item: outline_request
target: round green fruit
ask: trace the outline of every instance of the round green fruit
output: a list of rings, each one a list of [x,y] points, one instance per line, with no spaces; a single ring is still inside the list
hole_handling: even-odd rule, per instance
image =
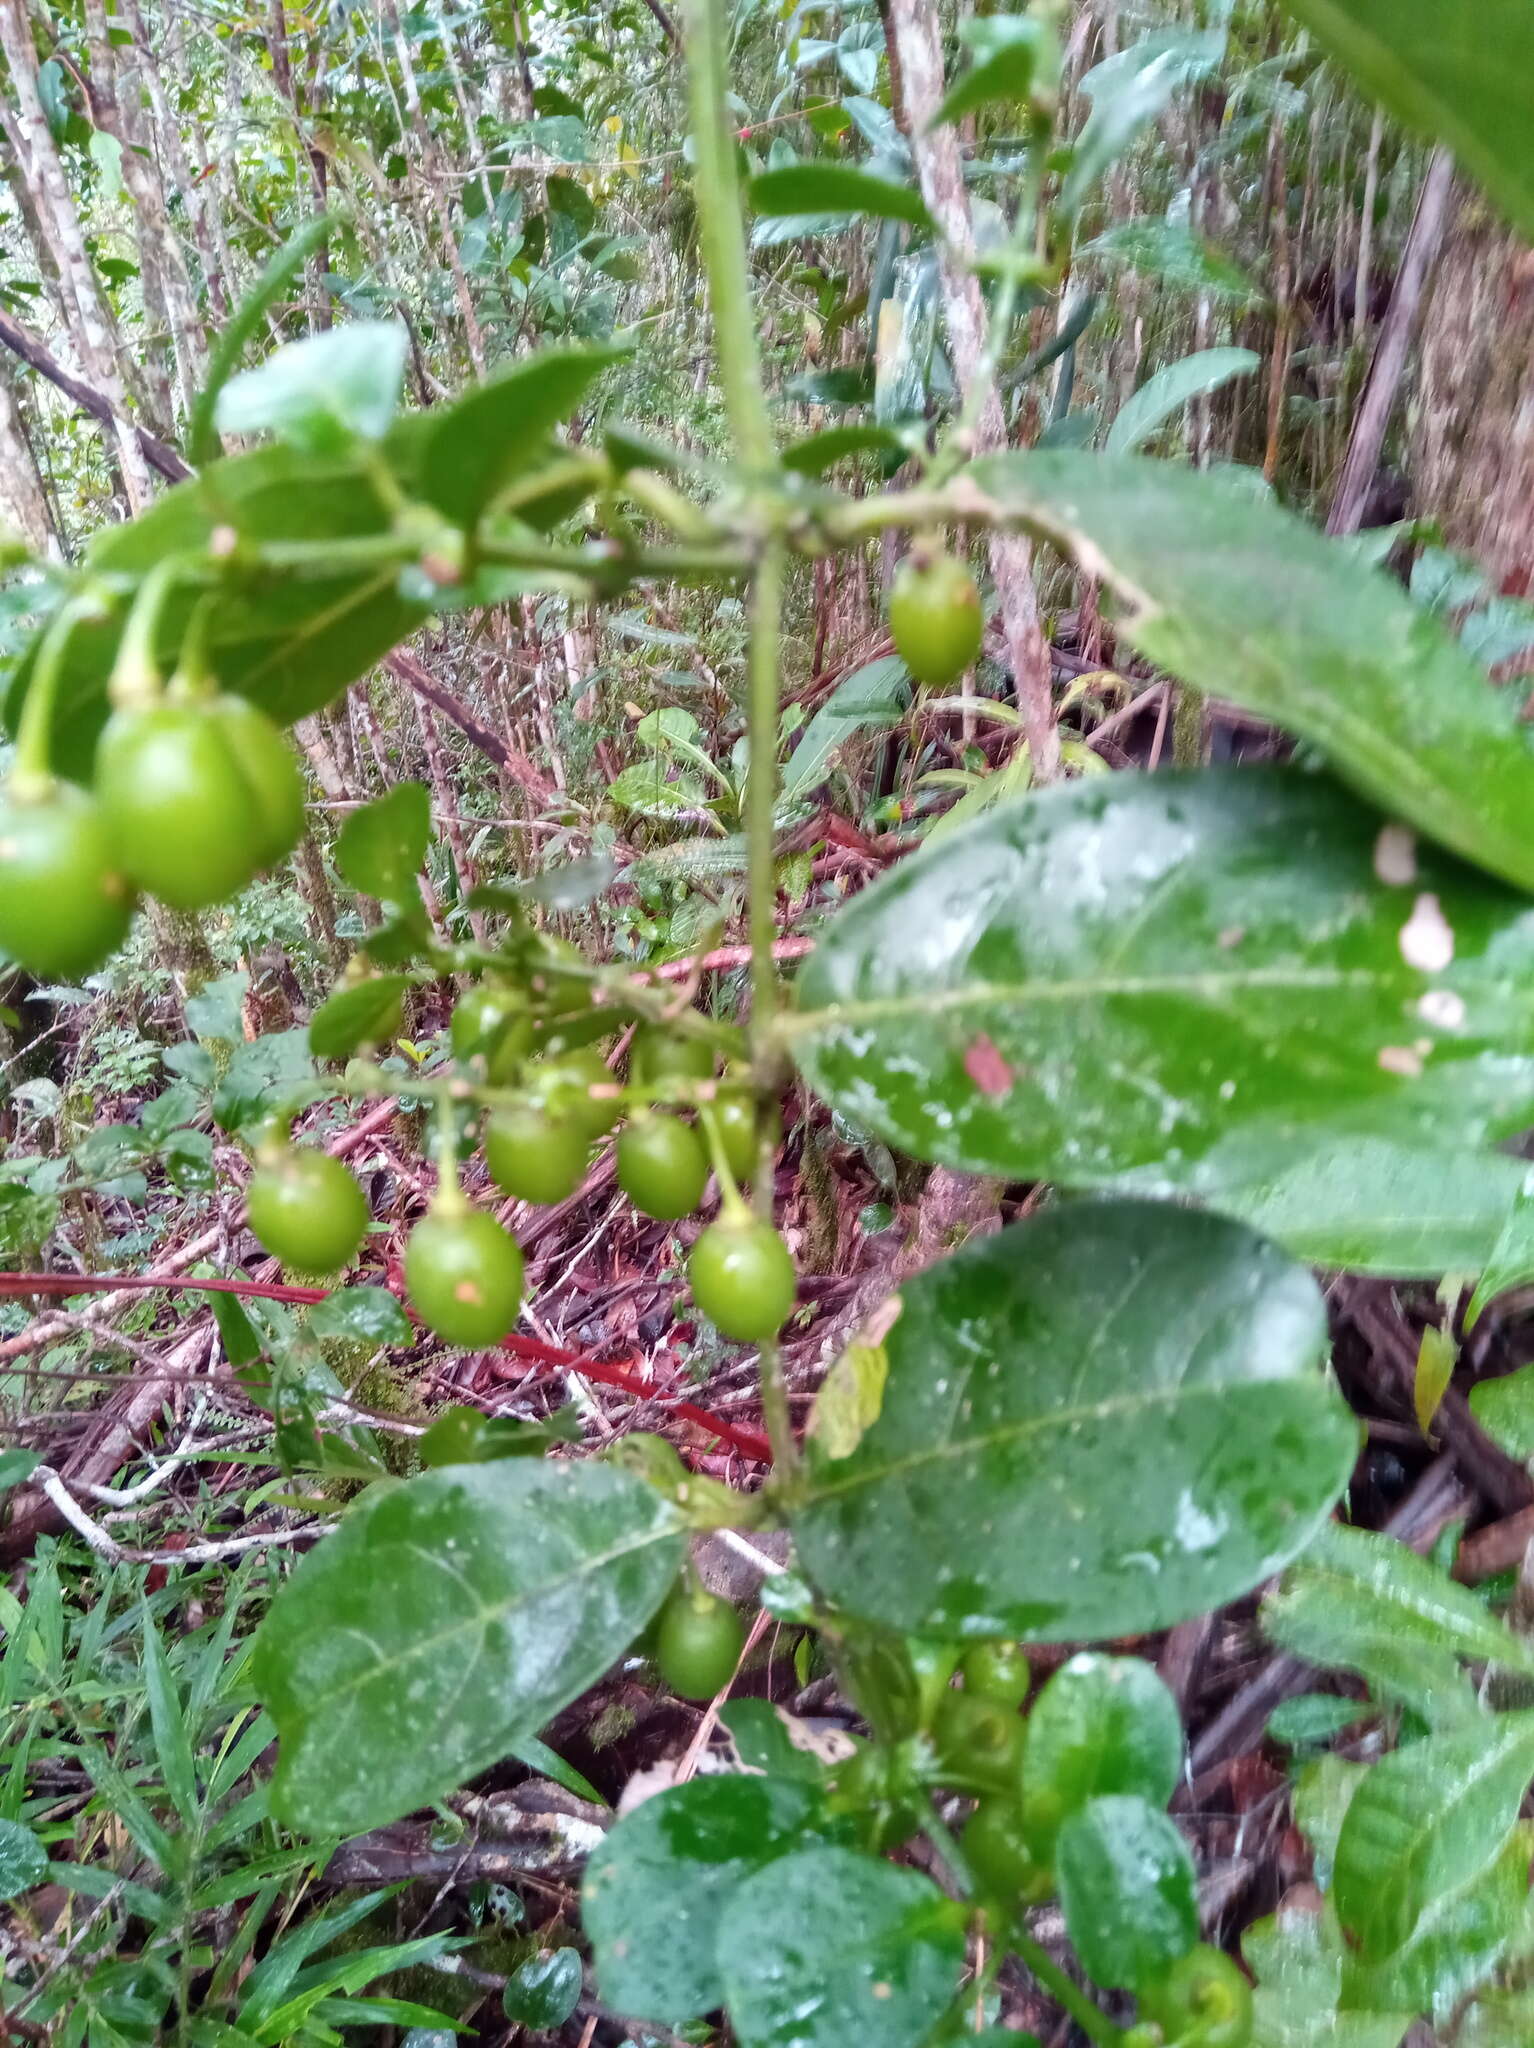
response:
[[[1140,2002],[1147,2016],[1160,2025],[1168,2042],[1194,2048],[1245,2048],[1253,2032],[1253,1996],[1251,1984],[1239,1966],[1220,1949],[1202,1943],[1172,1965],[1159,1982],[1144,1989]]]
[[[1004,1797],[982,1798],[965,1827],[961,1846],[976,1882],[1002,1899],[1037,1898],[1049,1877],[1029,1851],[1015,1803]]]
[[[218,721],[204,706],[161,704],[145,709],[120,710],[111,716],[98,744],[95,779],[104,822],[122,866],[133,882],[176,909],[198,910],[236,894],[255,873],[264,830],[254,794]]]
[[[952,1690],[944,1694],[934,1720],[933,1733],[941,1781],[956,1789],[1013,1791],[1025,1727],[1017,1713],[995,1702]]]
[[[630,1079],[635,1086],[648,1086],[671,1081],[703,1080],[711,1076],[714,1069],[714,1055],[711,1046],[701,1039],[681,1035],[658,1026],[645,1026],[636,1032],[630,1054]]]
[[[247,1190],[247,1221],[265,1250],[286,1266],[319,1276],[338,1272],[352,1263],[367,1233],[369,1214],[366,1198],[355,1177],[340,1160],[312,1149],[291,1147],[260,1163]]]
[[[916,682],[939,687],[950,684],[972,666],[981,649],[984,622],[979,591],[967,568],[953,556],[917,545],[897,571],[889,600],[889,621],[897,650]]]
[[[534,1063],[527,1075],[527,1083],[539,1107],[556,1120],[571,1125],[587,1142],[594,1142],[612,1129],[621,1112],[614,1076],[603,1059],[598,1047],[583,1047]]]
[[[519,1105],[495,1112],[485,1133],[484,1150],[491,1175],[505,1194],[525,1201],[548,1205],[564,1200],[580,1185],[587,1166],[588,1145],[578,1129],[531,1105]]]
[[[965,1652],[961,1664],[966,1692],[1015,1710],[1027,1695],[1032,1680],[1028,1659],[1018,1643],[999,1640],[984,1640],[974,1644]]]
[[[115,859],[110,838],[95,800],[71,784],[59,783],[36,797],[19,797],[9,789],[0,794],[0,948],[42,981],[76,981],[101,966],[125,938],[132,914],[132,890]]]
[[[776,1333],[794,1306],[798,1280],[792,1258],[779,1233],[761,1221],[735,1221],[727,1216],[706,1227],[693,1247],[688,1260],[688,1279],[697,1305],[724,1335],[738,1342],[762,1342]]]
[[[486,1078],[494,1085],[503,1085],[514,1077],[532,1047],[533,1023],[522,991],[504,984],[488,982],[472,986],[455,1004],[448,1031],[454,1058],[464,1064],[476,1059],[482,1061]]]
[[[494,1218],[479,1209],[452,1205],[433,1209],[415,1226],[405,1249],[404,1272],[410,1300],[427,1327],[449,1344],[467,1348],[485,1348],[498,1342],[515,1325],[523,1293],[524,1263],[520,1246]]]
[[[286,857],[298,843],[305,827],[305,794],[302,772],[294,748],[273,721],[248,700],[232,694],[219,697],[205,708],[205,715],[215,723],[244,778],[253,799],[258,822],[256,865],[268,869]]]
[[[660,1112],[638,1117],[623,1130],[615,1146],[618,1185],[641,1212],[659,1220],[672,1221],[690,1214],[699,1206],[708,1177],[708,1160],[697,1132],[677,1118]]]
[[[754,1103],[748,1091],[736,1088],[720,1089],[710,1107],[721,1150],[731,1173],[738,1182],[752,1180],[758,1168],[759,1150],[758,1123]]]
[[[654,1642],[654,1659],[659,1675],[677,1696],[694,1701],[711,1700],[731,1681],[745,1643],[745,1629],[733,1605],[699,1587],[681,1586],[670,1595],[657,1620]]]

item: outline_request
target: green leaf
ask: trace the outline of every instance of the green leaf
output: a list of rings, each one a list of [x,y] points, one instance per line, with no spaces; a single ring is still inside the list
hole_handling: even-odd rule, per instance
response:
[[[790,1518],[805,1575],[847,1611],[902,1631],[937,1636],[998,1634],[1038,1641],[1098,1639],[1153,1630],[1238,1597],[1303,1548],[1345,1483],[1356,1452],[1356,1424],[1318,1367],[1327,1343],[1321,1299],[1309,1274],[1239,1226],[1192,1212],[1138,1203],[1066,1204],[965,1247],[903,1284],[882,1342],[889,1362],[881,1412],[848,1456],[829,1458],[812,1435],[806,1491]]]
[[[457,525],[470,529],[512,480],[547,460],[549,432],[570,416],[594,379],[628,353],[619,346],[541,350],[513,364],[433,414],[422,445],[420,488],[426,499]]]
[[[1263,299],[1263,292],[1231,258],[1189,228],[1185,222],[1148,218],[1117,223],[1079,249],[1079,259],[1095,258],[1122,266],[1163,286],[1193,292],[1230,306],[1244,306]]]
[[[1478,0],[1473,8],[1444,7],[1439,0],[1286,0],[1291,11],[1368,91],[1411,127],[1445,141],[1524,233],[1534,235],[1534,141],[1528,120],[1527,87],[1534,74],[1534,13],[1524,0]]]
[[[1410,2011],[1372,2017],[1337,2012],[1347,1952],[1330,1907],[1319,1913],[1290,1904],[1248,1928],[1242,1942],[1243,1956],[1256,1978],[1253,2048],[1398,2048],[1415,2015]]]
[[[781,1027],[806,1078],[837,1110],[913,1156],[972,1171],[1087,1185],[1137,1167],[1170,1166],[1183,1176],[1242,1128],[1335,1152],[1339,1133],[1477,1145],[1534,1122],[1534,1065],[1516,987],[1534,972],[1534,913],[1525,899],[1424,848],[1413,849],[1410,881],[1382,883],[1404,837],[1323,779],[1279,768],[1119,777],[1054,789],[1002,808],[897,868],[842,910],[798,979],[798,1009]]]
[[[910,701],[910,675],[898,655],[889,655],[865,664],[842,679],[804,728],[783,770],[781,798],[788,802],[807,793],[824,779],[836,751],[870,726],[886,727]]]
[[[732,2023],[743,2048],[847,2048],[850,2042],[878,2042],[878,2048],[920,2048],[957,1995],[964,1954],[964,1913],[925,1876],[845,1849],[809,1848],[781,1859],[744,1881],[726,1906],[719,1926],[717,1954]]]
[[[807,1783],[732,1773],[698,1778],[647,1799],[614,1827],[588,1861],[582,1895],[582,1923],[592,1943],[597,1982],[604,2004],[625,2015],[677,2027],[722,2004],[725,1994],[716,1947],[721,1917],[745,1879],[815,1838],[822,1804],[818,1791]]]
[[[44,1462],[42,1454],[17,1446],[11,1446],[0,1451],[0,1490],[7,1490],[26,1481],[39,1464]]]
[[[1476,1595],[1402,1543],[1381,1534],[1327,1523],[1263,1608],[1263,1626],[1275,1642],[1311,1663],[1371,1673],[1378,1652],[1418,1659],[1433,1653],[1534,1676],[1534,1644],[1505,1627]]]
[[[1055,1847],[1055,1874],[1064,1918],[1081,1965],[1092,1980],[1105,1988],[1139,1990],[1196,1945],[1199,1931],[1194,1872],[1190,1853],[1173,1821],[1145,1800],[1131,1794],[1095,1798],[1065,1821]]]
[[[1342,1972],[1342,2004],[1367,2011],[1417,2011],[1441,2024],[1447,2021],[1466,1995],[1489,1980],[1526,1927],[1528,1915],[1530,1846],[1526,1830],[1520,1827],[1491,1866],[1457,1888],[1441,1890],[1428,1901],[1409,1940],[1378,1964],[1350,1954]]]
[[[799,216],[862,216],[903,221],[923,228],[932,226],[915,182],[903,184],[852,165],[827,160],[786,165],[760,174],[750,181],[749,199],[758,216],[775,219]]]
[[[279,1730],[280,1752],[272,1803],[291,1823],[314,1833],[357,1833],[434,1800],[494,1762],[602,1675],[658,1608],[679,1568],[684,1543],[674,1513],[649,1487],[610,1466],[513,1460],[443,1469],[362,1498],[338,1532],[311,1553],[276,1597],[255,1641],[254,1681]]]
[[[404,999],[413,982],[407,973],[376,974],[354,985],[338,987],[316,1010],[309,1024],[309,1047],[316,1059],[345,1060],[364,1046],[383,1045],[393,1040],[401,1028]]]
[[[334,1291],[312,1308],[307,1327],[316,1338],[333,1338],[372,1345],[407,1345],[413,1341],[414,1331],[407,1315],[395,1296],[382,1286],[353,1286]]]
[[[268,309],[304,267],[305,263],[339,223],[336,214],[320,214],[302,223],[274,253],[219,334],[208,365],[205,381],[193,408],[188,429],[187,446],[191,462],[200,469],[216,461],[221,451],[214,423],[220,393],[237,368],[246,346],[257,332]]]
[[[1194,1200],[1235,1218],[1278,1242],[1306,1264],[1395,1278],[1437,1278],[1447,1272],[1473,1272],[1487,1264],[1528,1170],[1520,1160],[1450,1145],[1419,1144],[1353,1133],[1328,1143],[1315,1133],[1234,1130],[1200,1159],[1132,1171],[1108,1182],[1116,1191]]]
[[[49,1858],[45,1846],[31,1829],[14,1820],[0,1818],[0,1900],[9,1900],[39,1884],[48,1872]]]
[[[1520,715],[1516,692],[1498,691],[1471,657],[1384,572],[1363,571],[1336,545],[1268,499],[1231,480],[1135,458],[1100,458],[1063,453],[984,457],[967,472],[972,485],[1099,573],[1129,607],[1123,630],[1143,655],[1196,687],[1232,700],[1317,743],[1341,773],[1390,812],[1514,883],[1534,887],[1534,843],[1525,827],[1534,805],[1534,737]]]
[[[1268,1718],[1264,1732],[1270,1740],[1301,1751],[1326,1747],[1335,1737],[1367,1716],[1369,1708],[1359,1700],[1319,1693],[1305,1693],[1280,1702]]]
[[[1464,1329],[1471,1330],[1488,1304],[1499,1295],[1534,1281],[1534,1170],[1525,1170],[1510,1200],[1504,1222],[1492,1248],[1464,1316]]]
[[[1534,1364],[1523,1366],[1504,1376],[1482,1381],[1472,1388],[1469,1398],[1471,1411],[1479,1425],[1508,1456],[1526,1464],[1534,1460]]]
[[[1181,1719],[1176,1701],[1150,1664],[1138,1658],[1079,1652],[1046,1682],[1028,1714],[1022,1772],[1025,1827],[1046,1851],[1062,1821],[1101,1794],[1134,1794],[1161,1808],[1168,1805],[1181,1773],[1184,1746]]]
[[[191,1740],[177,1687],[170,1671],[158,1629],[146,1603],[141,1608],[144,1671],[156,1759],[166,1791],[183,1825],[195,1826],[201,1809]]]
[[[1021,106],[1029,101],[1041,65],[1045,74],[1040,83],[1050,86],[1055,82],[1049,74],[1057,67],[1049,62],[1054,46],[1053,31],[1040,20],[1008,15],[961,22],[960,38],[973,46],[975,60],[971,69],[950,88],[929,126],[934,127],[959,119],[982,106],[1000,102]]]
[[[1431,1736],[1391,1753],[1372,1767],[1351,1800],[1338,1843],[1332,1896],[1355,1953],[1366,1964],[1378,1964],[1411,1939],[1422,1917],[1440,1897],[1460,1889],[1490,1868],[1507,1844],[1534,1771],[1534,1712],[1478,1716],[1470,1726]]]
[[[1092,101],[1092,111],[1076,143],[1059,202],[1066,215],[1076,213],[1101,175],[1119,158],[1138,133],[1164,110],[1179,89],[1207,75],[1220,62],[1225,46],[1224,30],[1196,31],[1170,29],[1152,35],[1107,58],[1083,75],[1080,91]]]
[[[892,456],[903,454],[903,444],[898,434],[886,426],[852,424],[819,430],[790,443],[780,454],[785,468],[806,476],[820,476],[837,462],[857,454],[872,453]]]
[[[511,1975],[501,1996],[505,2017],[534,2032],[548,2032],[559,2028],[575,2009],[582,1987],[582,1969],[579,1951],[569,1946],[544,1951],[518,1967]]]
[[[356,890],[384,902],[401,903],[414,900],[417,890],[416,875],[424,860],[431,837],[431,798],[425,783],[401,781],[385,795],[348,814],[337,839],[336,860],[344,879]]]
[[[272,431],[305,453],[323,456],[344,453],[355,438],[378,441],[387,433],[398,404],[409,345],[408,333],[402,322],[358,321],[317,333],[282,346],[258,368],[231,377],[218,395],[215,414],[221,432],[244,434]]]
[[[1219,389],[1234,379],[1251,374],[1260,366],[1261,358],[1250,349],[1226,347],[1200,351],[1169,364],[1148,379],[1121,408],[1106,437],[1105,450],[1109,456],[1129,455],[1137,450],[1191,401]]]

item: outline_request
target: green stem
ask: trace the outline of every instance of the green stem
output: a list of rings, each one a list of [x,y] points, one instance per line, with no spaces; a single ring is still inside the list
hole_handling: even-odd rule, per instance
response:
[[[1043,1946],[1015,1924],[1009,1931],[1011,1944],[1031,1972],[1088,2037],[1102,2048],[1114,2048],[1124,2040],[1124,2030],[1106,2016],[1054,1960]]]
[[[97,598],[83,592],[64,601],[44,631],[17,726],[16,749],[9,783],[13,792],[22,798],[44,796],[52,786],[51,743],[55,700],[70,638],[77,624],[101,614]]]
[[[155,702],[163,691],[163,678],[155,645],[168,596],[178,579],[187,574],[190,566],[185,556],[163,556],[145,576],[136,593],[113,664],[108,686],[108,697],[114,708],[139,707]]]
[[[737,459],[749,474],[763,474],[773,465],[773,449],[754,326],[749,271],[742,229],[735,135],[728,116],[727,40],[723,0],[687,0],[686,43],[694,164],[693,188],[722,386]]]

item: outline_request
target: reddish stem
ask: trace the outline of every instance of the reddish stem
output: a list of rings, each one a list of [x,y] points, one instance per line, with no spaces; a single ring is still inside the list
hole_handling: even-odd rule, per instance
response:
[[[94,1292],[164,1290],[169,1292],[218,1293],[272,1300],[292,1305],[314,1305],[326,1299],[330,1290],[247,1280],[136,1275],[85,1276],[22,1272],[0,1274],[0,1298],[34,1295],[68,1296]],[[602,1361],[512,1333],[501,1339],[501,1348],[540,1367],[575,1371],[585,1377],[642,1398],[661,1398],[646,1369],[633,1359]],[[757,1462],[772,1463],[766,1436],[748,1425],[732,1423],[688,1401],[671,1402],[674,1412]]]

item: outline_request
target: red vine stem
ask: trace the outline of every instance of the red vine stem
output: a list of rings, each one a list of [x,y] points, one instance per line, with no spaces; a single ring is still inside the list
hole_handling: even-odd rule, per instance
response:
[[[327,1298],[329,1290],[248,1280],[147,1275],[111,1275],[89,1276],[20,1272],[0,1273],[0,1299],[32,1295],[64,1297],[87,1293],[159,1290],[176,1293],[221,1293],[276,1301],[291,1305],[315,1305]],[[633,1358],[604,1361],[512,1333],[501,1339],[501,1348],[524,1360],[545,1367],[573,1371],[600,1384],[611,1386],[641,1399],[667,1398],[654,1384],[647,1368]],[[672,1411],[757,1462],[771,1464],[771,1454],[766,1435],[746,1424],[733,1423],[687,1400],[669,1402]]]

